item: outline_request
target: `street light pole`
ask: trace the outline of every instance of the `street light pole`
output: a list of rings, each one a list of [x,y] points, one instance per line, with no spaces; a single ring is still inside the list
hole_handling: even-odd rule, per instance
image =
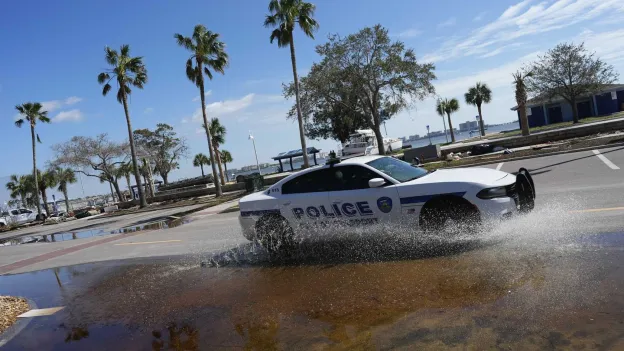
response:
[[[248,139],[251,140],[252,140],[254,151],[257,167],[258,172],[261,174],[261,171],[259,165],[256,148],[255,143],[255,139],[253,135],[252,136],[251,131],[249,131],[249,135]]]
[[[430,130],[430,126],[428,125],[426,126],[427,130],[428,136],[430,143],[431,146],[432,144],[429,131]]]

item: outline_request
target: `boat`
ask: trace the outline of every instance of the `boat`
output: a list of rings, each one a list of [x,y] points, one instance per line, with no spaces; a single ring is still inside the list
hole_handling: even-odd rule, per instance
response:
[[[365,129],[361,130],[356,130],[354,134],[349,135],[349,140],[342,145],[341,155],[345,156],[361,154],[372,155],[378,154],[377,141],[374,132],[370,129]],[[383,138],[384,148],[387,152],[391,152],[394,150],[398,150],[402,149],[403,143],[402,139],[385,137]]]

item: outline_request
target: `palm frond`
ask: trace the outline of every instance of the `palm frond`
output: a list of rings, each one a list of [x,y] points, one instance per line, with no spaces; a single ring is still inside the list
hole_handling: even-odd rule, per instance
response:
[[[118,53],[113,49],[109,47],[105,47],[105,59],[108,64],[112,66],[116,66],[118,63]]]
[[[108,84],[108,83],[104,85],[102,93],[103,96],[106,96],[111,89],[112,88],[110,84]]]
[[[176,33],[174,36],[178,45],[184,48],[189,51],[194,51],[197,49],[196,48],[193,44],[192,39]]]
[[[20,128],[21,128],[24,122],[24,119],[19,119],[14,122],[15,126],[19,127]]]
[[[194,66],[193,67],[193,62],[192,58],[189,58],[186,62],[186,74],[188,79],[194,83],[198,84],[197,73],[197,72]]]
[[[214,79],[213,78],[212,72],[210,71],[208,67],[204,67],[204,72],[209,79],[210,80]]]
[[[38,143],[42,143],[41,138],[40,140],[39,134],[36,134],[36,139]]]
[[[99,84],[103,84],[108,80],[110,79],[110,75],[108,73],[104,72],[103,72],[98,75],[98,82]]]
[[[130,56],[130,48],[128,44],[125,44],[120,47],[120,54],[123,58],[124,55],[126,57]]]
[[[123,99],[124,95],[122,89],[119,89],[117,93],[117,97],[116,95],[117,100],[119,103],[123,103]],[[126,88],[127,90],[127,87]]]
[[[50,121],[51,121],[49,117],[47,117],[47,111],[44,111],[39,114],[38,119],[41,122],[46,123],[50,123]]]
[[[268,28],[269,27],[274,27],[278,25],[277,17],[273,15],[266,15],[264,23],[264,26]]]

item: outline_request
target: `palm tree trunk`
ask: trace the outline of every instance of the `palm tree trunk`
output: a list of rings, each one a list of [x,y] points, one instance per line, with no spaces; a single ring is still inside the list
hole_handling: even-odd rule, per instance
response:
[[[451,118],[451,114],[449,113],[447,113],[449,126],[449,129],[451,137],[451,142],[453,143],[455,142],[455,138],[452,123]]]
[[[66,210],[66,214],[68,214],[70,210],[68,197],[67,190],[66,188],[63,189],[63,193],[65,200]]]
[[[217,145],[215,145],[214,148],[216,158],[220,176],[221,184],[225,185],[225,180],[222,166],[221,161],[221,156],[219,151]]]
[[[147,207],[147,203],[141,181],[137,160],[134,142],[132,127],[129,113],[127,103],[127,98],[124,90],[122,85],[122,101],[126,118],[127,125],[129,137],[129,141],[131,150],[131,154],[135,179],[138,189],[140,204],[140,208]]]
[[[114,188],[118,198],[118,202],[122,202],[123,201],[123,197],[120,190],[119,185],[117,180],[114,180],[112,183],[112,184]]]
[[[481,136],[485,136],[484,126],[484,122],[482,117],[482,113],[481,106],[479,103],[477,106],[478,109],[479,119],[480,126]]]
[[[23,194],[20,194],[20,197],[22,205],[25,208],[27,208],[26,194],[25,193],[21,193]]]
[[[167,185],[168,183],[168,173],[164,173],[160,172],[162,173],[160,174],[163,180],[164,185]]]
[[[202,176],[203,178],[205,176],[203,167],[203,163],[201,164],[200,165]]]
[[[131,175],[127,174],[125,176],[127,184],[127,187],[130,194],[132,194],[131,185],[131,181],[130,176]]]
[[[197,62],[199,74],[200,84],[198,84],[200,89],[200,94],[202,109],[202,114],[205,127],[206,125],[205,132],[206,132],[209,150],[209,155],[211,160],[216,160],[214,154],[211,140],[208,126],[209,126],[207,117],[205,109],[206,109],[205,102],[203,77],[202,66],[201,62]],[[219,180],[217,176],[217,171],[216,167],[215,162],[211,162],[212,171],[213,177],[213,181],[215,185],[215,197],[220,197],[222,194],[221,185],[219,184]]]
[[[293,33],[291,31],[290,36],[290,48],[291,58],[295,88],[296,101],[296,105],[298,121],[300,138],[303,155],[303,168],[308,168],[309,164],[305,136],[304,131],[303,120],[300,103],[299,85],[296,64],[296,59],[294,41]]]
[[[520,106],[519,104],[518,110],[520,114],[521,128],[522,132],[522,136],[526,136],[530,135],[530,131],[528,123],[528,121],[525,104],[521,104]]]
[[[33,169],[33,174],[34,178],[35,188],[38,188],[38,183],[39,185],[36,163],[36,145],[35,136],[34,123],[33,125],[31,121],[31,137],[32,141]],[[39,192],[35,190],[35,198],[37,210],[37,212],[40,218],[41,213],[41,209],[39,197]]]
[[[225,176],[227,181],[229,181],[229,179],[227,167],[227,163],[224,162],[223,164],[225,169]]]

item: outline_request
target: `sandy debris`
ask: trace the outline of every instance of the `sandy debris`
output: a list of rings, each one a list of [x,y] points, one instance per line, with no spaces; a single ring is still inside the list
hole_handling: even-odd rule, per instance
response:
[[[18,297],[6,296],[0,296],[0,333],[4,332],[7,329],[17,320],[17,316],[29,310],[29,306],[26,299]]]

